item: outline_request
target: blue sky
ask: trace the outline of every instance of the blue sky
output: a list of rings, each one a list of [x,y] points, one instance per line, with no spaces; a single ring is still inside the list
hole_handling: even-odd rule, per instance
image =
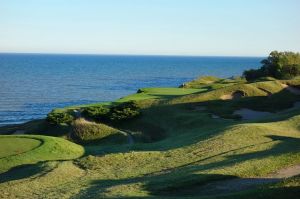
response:
[[[241,0],[25,0],[0,0],[0,52],[27,52],[50,53],[80,53],[103,54],[142,54],[183,55],[264,56],[273,50],[279,50],[300,51],[300,0],[251,0],[247,1]]]

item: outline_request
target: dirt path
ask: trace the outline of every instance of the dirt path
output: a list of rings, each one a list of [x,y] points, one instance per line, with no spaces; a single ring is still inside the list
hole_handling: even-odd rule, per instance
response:
[[[201,187],[200,192],[202,194],[213,195],[217,193],[220,194],[242,191],[254,188],[260,185],[279,182],[285,179],[286,178],[292,177],[298,175],[300,175],[300,164],[297,165],[282,169],[276,172],[265,177],[245,178],[241,178],[228,180],[213,182]]]

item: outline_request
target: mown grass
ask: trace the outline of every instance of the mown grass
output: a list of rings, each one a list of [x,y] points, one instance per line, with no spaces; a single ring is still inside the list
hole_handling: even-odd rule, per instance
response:
[[[56,160],[65,160],[78,158],[84,154],[84,150],[83,147],[61,138],[52,137],[37,135],[0,135],[0,141],[6,143],[0,146],[0,150],[4,156],[0,158],[0,173],[4,172],[12,168],[20,165],[29,164],[33,164],[41,161]]]
[[[2,158],[10,156],[19,154],[24,153],[33,149],[41,145],[42,142],[36,139],[25,138],[9,137],[0,137],[0,147],[1,145],[0,154],[0,158]]]
[[[173,98],[179,96],[202,92],[207,90],[208,89],[203,89],[185,88],[142,88],[144,89],[139,89],[139,91],[135,94],[130,95],[122,98],[116,101],[117,102],[125,102],[134,100],[135,101],[151,99],[168,99]]]
[[[231,178],[242,178],[257,177],[262,178],[279,170],[293,165],[300,164],[300,108],[288,109],[293,102],[299,101],[299,97],[283,89],[280,83],[276,79],[267,81],[248,83],[226,83],[218,89],[202,90],[190,94],[178,95],[167,93],[163,103],[143,108],[141,116],[117,125],[116,127],[132,132],[139,132],[149,139],[144,142],[137,142],[133,144],[108,145],[98,144],[86,146],[86,155],[73,161],[51,162],[31,166],[14,170],[14,176],[7,172],[2,175],[4,179],[0,185],[0,196],[35,198],[171,198],[281,198],[294,198],[299,195],[299,176],[277,183],[254,188],[246,191],[221,194],[217,193],[208,195],[200,191],[208,183]],[[212,118],[211,113],[230,114],[235,110],[244,107],[259,110],[266,110],[274,112],[272,116],[258,120],[245,121],[232,119]],[[242,90],[246,95],[240,99],[228,100],[221,100],[220,96],[237,91]],[[140,101],[151,101],[153,96],[143,96]],[[128,100],[136,99],[139,94],[147,95],[142,92],[134,96],[128,96]],[[21,176],[22,171],[29,171],[29,175]],[[293,85],[300,85],[300,82],[293,80]]]

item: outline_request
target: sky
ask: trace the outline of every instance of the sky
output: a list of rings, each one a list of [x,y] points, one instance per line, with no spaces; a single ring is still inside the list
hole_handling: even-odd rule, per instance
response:
[[[265,56],[273,50],[284,51],[295,51],[300,52],[300,0],[294,0],[166,0],[25,0],[0,0],[0,52],[35,53],[109,54],[172,55],[228,56]]]

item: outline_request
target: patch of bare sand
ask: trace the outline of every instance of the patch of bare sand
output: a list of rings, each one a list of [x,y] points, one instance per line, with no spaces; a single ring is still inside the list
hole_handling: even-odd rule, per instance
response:
[[[230,100],[239,99],[245,96],[245,93],[242,91],[236,91],[230,94],[226,94],[221,96],[220,99],[225,100]]]
[[[234,112],[235,115],[239,115],[243,118],[241,119],[248,120],[259,119],[270,116],[274,113],[267,112],[257,111],[255,111],[250,109],[242,108],[244,109],[240,109],[235,111]]]
[[[272,116],[274,113],[269,112],[257,111],[245,108],[243,108],[238,110],[237,110],[232,114],[236,115],[240,115],[241,116],[243,120],[248,120],[261,119],[265,117]],[[295,102],[293,106],[293,107],[283,110],[277,113],[283,113],[300,107],[300,102]]]

